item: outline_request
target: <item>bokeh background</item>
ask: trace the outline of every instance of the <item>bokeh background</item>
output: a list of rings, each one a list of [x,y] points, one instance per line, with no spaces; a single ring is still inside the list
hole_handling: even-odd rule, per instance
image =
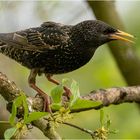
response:
[[[39,26],[43,22],[48,21],[52,21],[59,22],[65,24],[75,24],[81,21],[89,19],[95,19],[94,13],[92,11],[86,1],[82,0],[72,1],[68,0],[62,1],[61,0],[55,1],[49,1],[0,1],[0,32],[12,32],[18,30],[26,29],[26,28]],[[93,90],[101,88],[105,88],[127,86],[127,85],[116,64],[115,60],[107,46],[108,45],[102,45],[96,52],[93,59],[89,63],[83,67],[77,70],[67,74],[60,75],[56,75],[55,78],[61,81],[64,78],[68,78],[75,79],[79,83],[80,89],[80,94],[86,94]],[[118,134],[113,134],[108,138],[127,139],[136,139],[140,138],[140,111],[136,104],[123,104],[114,106],[114,105],[104,108],[105,113],[109,115],[112,121],[111,128],[119,130]],[[140,18],[139,13],[140,1],[136,1],[116,0],[115,4],[118,12],[124,24],[127,31],[128,32],[135,35],[137,38],[136,43],[133,47],[137,50],[137,53],[140,57]],[[10,80],[14,81],[17,85],[29,95],[34,96],[34,92],[28,85],[27,81],[29,73],[29,70],[12,60],[5,56],[0,53],[0,71],[8,76]],[[71,120],[71,122],[80,126],[94,130],[98,127],[100,127],[99,120],[99,111],[93,110],[80,113],[74,115],[74,119]],[[88,135],[73,128],[63,125],[58,128],[58,130],[63,138],[74,139],[85,139],[90,138]],[[37,78],[37,82],[38,86],[48,93],[55,86],[49,82],[42,76]],[[0,119],[5,121],[8,117],[8,113],[5,108],[5,102],[0,95]],[[36,130],[33,133],[32,138],[45,138],[42,134]],[[4,129],[0,125],[0,130]]]

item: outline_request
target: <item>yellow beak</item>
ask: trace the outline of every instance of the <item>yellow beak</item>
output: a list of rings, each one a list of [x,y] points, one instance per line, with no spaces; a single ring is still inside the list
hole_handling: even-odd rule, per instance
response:
[[[134,41],[130,40],[135,38],[134,37],[134,36],[125,32],[119,30],[118,29],[116,33],[115,31],[115,33],[110,35],[111,40],[112,39],[121,40],[127,42],[134,43]],[[131,39],[127,39],[126,37],[132,38]]]

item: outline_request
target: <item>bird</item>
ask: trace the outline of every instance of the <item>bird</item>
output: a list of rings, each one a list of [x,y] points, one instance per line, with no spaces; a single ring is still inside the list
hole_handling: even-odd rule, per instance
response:
[[[34,89],[39,94],[43,97],[44,101],[44,111],[51,112],[50,106],[51,100],[49,96],[39,88],[36,84],[36,79],[37,75],[41,75],[44,74],[47,79],[51,82],[55,84],[59,85],[60,83],[52,77],[53,75],[67,73],[75,70],[83,66],[88,63],[93,56],[97,48],[102,45],[108,42],[115,40],[120,40],[128,42],[133,43],[134,36],[115,28],[108,24],[102,21],[98,20],[86,20],[81,22],[74,25],[67,25],[50,21],[44,22],[40,26],[18,31],[7,33],[0,33],[0,53],[1,53],[13,59],[22,65],[30,69],[30,74],[28,78],[28,82],[30,87]],[[65,92],[68,97],[72,95],[70,91],[67,87],[64,87]]]

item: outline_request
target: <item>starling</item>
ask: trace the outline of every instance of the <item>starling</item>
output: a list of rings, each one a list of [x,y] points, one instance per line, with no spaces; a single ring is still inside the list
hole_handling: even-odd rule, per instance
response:
[[[47,111],[51,111],[49,107],[50,101],[50,97],[37,87],[35,83],[37,74],[40,75],[44,73],[47,79],[52,82],[58,85],[60,83],[52,78],[52,75],[57,74],[61,74],[65,73],[70,72],[79,68],[86,64],[93,56],[96,49],[103,44],[113,40],[121,40],[129,42],[134,42],[129,39],[125,38],[126,37],[134,38],[129,34],[116,29],[105,23],[101,21],[97,20],[88,20],[79,23],[75,25],[64,25],[59,23],[51,22],[45,22],[40,26],[35,28],[31,28],[23,30],[10,33],[0,33],[0,52],[5,55],[13,59],[22,65],[30,69],[31,71],[28,79],[29,85],[41,95],[44,99],[44,105]],[[69,97],[70,92],[68,88],[63,87]]]

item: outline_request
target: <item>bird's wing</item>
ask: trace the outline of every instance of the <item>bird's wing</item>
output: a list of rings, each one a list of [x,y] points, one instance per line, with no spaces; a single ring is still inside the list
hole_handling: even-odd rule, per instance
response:
[[[10,46],[17,47],[15,48],[26,50],[33,51],[44,52],[42,51],[52,50],[62,46],[62,45],[66,44],[68,39],[69,39],[68,30],[70,28],[65,28],[65,26],[52,22],[44,22],[40,27],[27,29],[25,30],[12,33],[1,33],[0,36],[0,42],[4,42],[6,44]]]

